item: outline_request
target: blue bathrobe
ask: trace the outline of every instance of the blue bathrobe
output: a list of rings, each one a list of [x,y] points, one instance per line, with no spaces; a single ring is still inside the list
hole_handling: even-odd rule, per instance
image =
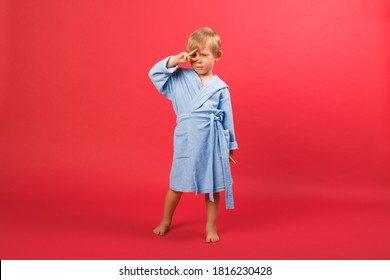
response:
[[[233,181],[231,176],[229,158],[229,150],[238,149],[234,131],[233,119],[229,88],[216,74],[202,86],[200,78],[193,69],[181,68],[177,66],[170,68],[166,67],[169,56],[153,66],[149,73],[150,78],[157,89],[162,95],[171,101],[177,118],[177,123],[174,133],[174,150],[173,161],[170,176],[170,188],[175,191],[184,192],[194,192],[198,194],[208,193],[211,201],[215,201],[212,193],[225,191],[226,197],[226,208],[230,209],[234,208],[232,188]]]

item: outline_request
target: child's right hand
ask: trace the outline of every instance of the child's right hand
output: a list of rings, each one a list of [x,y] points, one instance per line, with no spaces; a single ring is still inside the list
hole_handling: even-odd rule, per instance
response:
[[[190,59],[191,55],[195,53],[198,50],[196,49],[195,49],[189,53],[185,52],[182,52],[170,58],[167,64],[167,68],[170,68],[176,66],[176,65],[185,63],[190,61]]]

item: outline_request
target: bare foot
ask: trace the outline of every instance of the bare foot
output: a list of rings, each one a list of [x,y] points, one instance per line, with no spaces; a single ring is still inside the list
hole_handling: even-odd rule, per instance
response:
[[[206,225],[206,242],[210,243],[211,242],[218,242],[220,239],[217,232],[215,224],[214,226],[212,226]]]
[[[157,235],[163,236],[168,232],[171,222],[170,220],[163,219],[159,225],[152,231]]]

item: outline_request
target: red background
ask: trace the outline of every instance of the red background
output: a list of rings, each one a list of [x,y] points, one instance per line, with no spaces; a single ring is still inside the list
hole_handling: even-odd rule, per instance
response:
[[[390,259],[390,174],[389,170],[390,148],[389,84],[390,64],[390,3],[385,0],[331,0],[327,1],[287,0],[259,1],[252,0],[232,1],[39,1],[9,0],[0,2],[0,66],[0,259],[264,259]],[[222,37],[223,56],[213,71],[229,84],[232,97],[236,134],[240,149],[234,154],[238,165],[232,165],[236,210],[226,211],[221,204],[219,228],[222,241],[213,245],[203,243],[205,216],[203,198],[188,194],[183,197],[171,232],[163,238],[152,235],[152,230],[160,220],[165,192],[168,187],[175,116],[170,102],[158,94],[147,75],[154,63],[167,56],[184,50],[187,37],[193,30],[205,26],[213,27]]]

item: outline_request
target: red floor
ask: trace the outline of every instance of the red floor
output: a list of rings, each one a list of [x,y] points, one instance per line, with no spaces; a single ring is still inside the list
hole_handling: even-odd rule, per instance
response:
[[[204,208],[203,197],[188,193],[182,198],[171,231],[164,237],[153,236],[152,229],[159,222],[164,194],[163,187],[138,184],[139,191],[134,195],[127,186],[118,183],[96,182],[86,188],[87,182],[72,183],[68,180],[47,182],[40,188],[37,181],[21,186],[7,184],[0,198],[0,259],[390,259],[390,189],[384,186],[350,185],[280,185],[246,181],[242,178],[235,178],[240,184],[235,186],[236,210],[225,210],[222,203],[219,220],[220,243],[210,244],[204,243]]]

